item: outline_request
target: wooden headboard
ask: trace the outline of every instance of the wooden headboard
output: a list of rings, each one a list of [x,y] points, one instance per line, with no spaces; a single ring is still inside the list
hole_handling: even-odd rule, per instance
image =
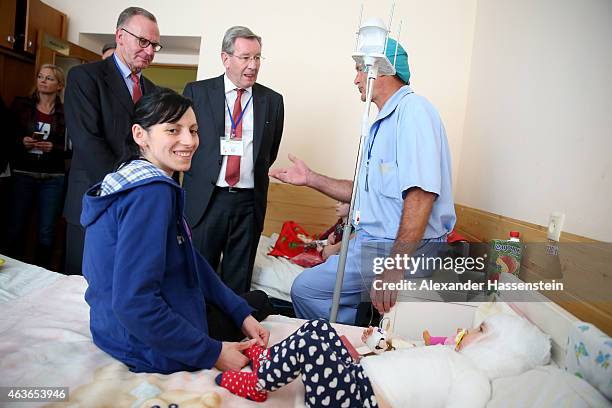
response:
[[[489,242],[493,239],[502,239],[508,236],[510,230],[519,231],[523,242],[528,244],[523,253],[520,277],[523,281],[529,282],[554,279],[564,283],[563,296],[556,292],[542,292],[550,299],[580,319],[594,324],[608,335],[612,335],[612,303],[610,299],[612,292],[612,275],[609,268],[612,263],[612,245],[569,233],[563,232],[560,239],[561,246],[557,260],[545,253],[544,248],[547,238],[547,231],[546,227],[511,218],[462,205],[456,204],[457,223],[455,227],[458,232],[474,242]],[[529,243],[541,243],[529,246]],[[550,263],[557,262],[556,266]]]
[[[308,187],[299,187],[286,184],[276,183],[270,183],[268,192],[267,209],[263,234],[268,236],[274,233],[280,233],[282,225],[285,221],[294,221],[301,225],[309,234],[320,234],[326,230],[337,221],[335,214],[335,207],[336,201]]]

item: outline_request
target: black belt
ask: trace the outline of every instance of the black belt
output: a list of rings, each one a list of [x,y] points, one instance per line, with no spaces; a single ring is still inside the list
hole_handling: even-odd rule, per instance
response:
[[[237,193],[242,192],[242,193],[247,192],[252,192],[255,190],[251,188],[244,188],[230,187],[232,186],[225,187],[215,186],[215,190],[220,191],[233,193]]]

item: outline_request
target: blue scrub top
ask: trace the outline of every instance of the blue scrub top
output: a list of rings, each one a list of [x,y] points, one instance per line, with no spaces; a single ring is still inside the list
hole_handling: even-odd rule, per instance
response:
[[[414,93],[408,86],[403,86],[387,101],[372,125],[364,146],[356,203],[356,208],[360,215],[360,221],[355,229],[364,231],[372,236],[387,240],[394,240],[397,235],[406,191],[413,187],[437,194],[423,239],[434,239],[444,237],[453,229],[456,219],[452,194],[451,161],[446,133],[438,112],[427,99]],[[366,192],[366,179],[369,188]]]

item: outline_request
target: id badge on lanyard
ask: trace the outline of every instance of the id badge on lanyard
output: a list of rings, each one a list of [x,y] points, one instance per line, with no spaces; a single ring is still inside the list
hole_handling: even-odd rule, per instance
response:
[[[243,139],[231,139],[227,137],[222,137],[220,141],[220,152],[222,156],[243,156]]]
[[[249,105],[252,99],[252,94],[236,120],[233,118],[226,97],[226,105],[230,120],[231,124],[231,133],[230,131],[232,137],[226,136],[221,137],[220,144],[220,152],[222,156],[238,156],[243,157],[244,151],[243,138],[235,139],[235,135],[236,129],[242,120],[243,116]]]

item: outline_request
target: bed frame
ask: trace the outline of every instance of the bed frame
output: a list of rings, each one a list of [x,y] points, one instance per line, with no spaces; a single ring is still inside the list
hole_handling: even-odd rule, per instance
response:
[[[437,302],[399,302],[387,316],[391,319],[392,332],[397,334],[406,339],[421,340],[423,328],[427,328],[430,332],[444,335],[455,332],[456,328],[467,328],[472,327],[476,310],[482,303],[474,302],[469,303]],[[551,358],[560,367],[565,367],[565,356],[568,337],[571,325],[578,319],[567,311],[551,301],[535,301],[531,302],[511,302],[505,303],[515,312],[524,317],[551,336]]]

